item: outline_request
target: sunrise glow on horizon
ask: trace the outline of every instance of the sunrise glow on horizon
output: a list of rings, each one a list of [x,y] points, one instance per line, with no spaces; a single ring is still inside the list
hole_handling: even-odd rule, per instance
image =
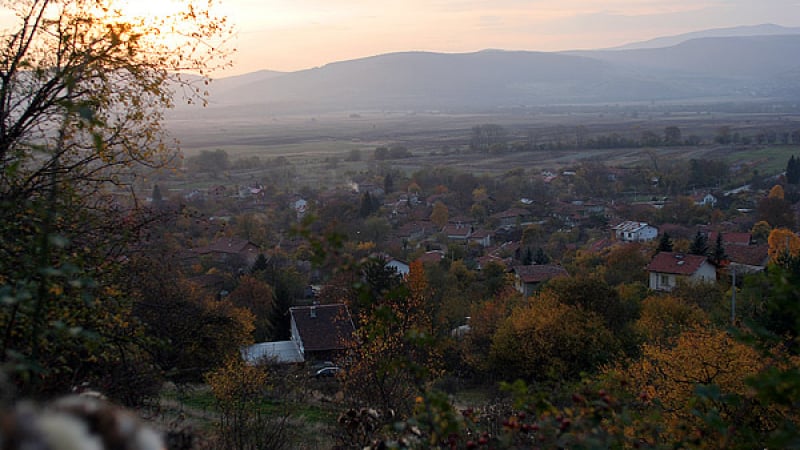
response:
[[[616,0],[601,2],[593,0],[546,0],[536,1],[514,0],[409,0],[405,2],[345,0],[224,0],[224,5],[238,29],[236,64],[229,74],[243,73],[263,69],[291,71],[321,66],[332,62],[400,51],[470,52],[488,49],[547,51],[606,48],[659,37],[706,29],[772,23],[784,26],[800,26],[800,3],[795,0]]]
[[[228,76],[261,70],[293,71],[322,66],[333,62],[401,51],[427,51],[451,53],[472,52],[487,49],[546,51],[607,48],[650,39],[701,30],[771,23],[788,27],[800,26],[800,0],[612,0],[601,2],[589,0],[408,0],[404,2],[351,0],[215,0],[217,12],[227,16],[237,32],[228,46],[235,49],[233,67],[216,75]],[[115,0],[127,13],[162,15],[175,9],[176,0]],[[0,10],[0,24],[9,22],[10,17]]]

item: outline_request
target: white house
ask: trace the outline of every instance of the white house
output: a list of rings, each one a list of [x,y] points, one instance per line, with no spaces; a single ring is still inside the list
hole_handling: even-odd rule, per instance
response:
[[[649,274],[649,289],[664,291],[670,291],[677,285],[679,280],[686,280],[699,283],[716,283],[716,268],[710,264],[705,256],[668,252],[659,252],[647,266]]]
[[[405,277],[409,274],[410,268],[408,264],[402,261],[395,259],[391,259],[384,265],[388,268],[393,268],[399,276]]]
[[[658,232],[657,228],[644,222],[626,221],[612,227],[618,240],[630,242],[650,241],[656,239]]]

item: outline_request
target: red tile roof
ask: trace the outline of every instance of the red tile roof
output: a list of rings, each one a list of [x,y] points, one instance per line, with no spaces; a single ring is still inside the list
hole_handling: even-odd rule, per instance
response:
[[[723,245],[728,244],[737,245],[741,245],[746,246],[750,244],[751,240],[751,233],[729,232],[722,232],[722,241]],[[717,232],[710,232],[708,235],[708,241],[709,245],[715,245],[717,237]]]
[[[754,245],[750,246],[740,245],[732,245],[725,248],[725,252],[732,263],[742,264],[752,266],[766,266],[769,257],[768,252],[768,244],[762,245]]]
[[[524,265],[520,266],[516,266],[512,269],[520,278],[525,283],[539,283],[558,277],[564,277],[569,276],[568,272],[562,266],[554,265],[531,265],[527,266]]]
[[[695,273],[707,259],[703,256],[670,252],[659,252],[647,266],[647,270],[651,272],[666,273],[682,275],[690,275]]]
[[[290,313],[297,327],[305,351],[319,351],[338,350],[346,348],[354,330],[354,326],[348,308],[343,304],[331,304],[329,305],[321,305],[290,308]]]
[[[422,264],[429,263],[437,263],[441,261],[444,257],[444,253],[441,251],[429,251],[419,257],[415,260],[424,263]]]

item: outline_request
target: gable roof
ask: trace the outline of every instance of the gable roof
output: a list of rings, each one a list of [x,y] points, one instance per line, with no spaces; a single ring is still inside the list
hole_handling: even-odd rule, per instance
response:
[[[770,247],[766,244],[761,245],[754,245],[750,246],[740,245],[733,245],[724,248],[730,263],[749,265],[747,266],[765,267],[769,259],[768,248]]]
[[[723,245],[728,244],[746,246],[750,244],[751,240],[751,233],[733,232],[722,232],[722,241]],[[718,233],[714,231],[708,233],[708,242],[711,246],[716,242]]]
[[[511,208],[497,213],[496,213],[491,216],[492,218],[501,219],[507,219],[521,217],[527,217],[530,213],[528,210],[520,208]]]
[[[665,273],[681,275],[693,275],[708,259],[704,256],[671,252],[659,252],[647,266],[647,271],[652,272]]]
[[[437,263],[441,261],[444,257],[444,253],[441,251],[436,250],[432,251],[429,251],[420,256],[415,260],[424,263],[422,264],[431,263]]]
[[[298,307],[292,307],[289,311],[298,331],[305,352],[314,351],[340,350],[347,348],[347,343],[355,329],[348,308],[343,304],[332,304],[328,305],[321,305]]]
[[[200,254],[217,253],[235,254],[246,253],[255,253],[257,250],[257,246],[248,240],[234,237],[224,237],[216,240],[207,246],[195,249],[193,251]]]
[[[645,228],[650,226],[648,223],[644,222],[629,221],[625,221],[611,228],[621,233],[628,232],[632,233],[637,232]]]
[[[568,272],[561,266],[548,264],[546,265],[528,265],[514,266],[512,270],[525,283],[539,283],[558,277],[564,277],[569,276]]]

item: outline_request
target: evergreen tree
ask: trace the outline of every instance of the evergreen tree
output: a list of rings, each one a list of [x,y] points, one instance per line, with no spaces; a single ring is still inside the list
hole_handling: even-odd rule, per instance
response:
[[[664,232],[661,237],[657,248],[657,252],[673,252],[673,243],[668,233]]]
[[[372,214],[374,206],[372,197],[368,191],[362,195],[360,210],[359,211],[360,217],[365,218]]]
[[[534,261],[533,254],[530,248],[528,247],[527,247],[523,256],[522,261],[523,265],[531,265]]]
[[[787,164],[786,171],[786,177],[787,183],[795,185],[800,183],[800,159],[796,158],[793,154],[789,160]]]
[[[251,273],[256,273],[265,271],[268,267],[268,262],[264,254],[260,253],[257,257],[251,269]]]
[[[689,251],[690,254],[705,256],[707,255],[709,250],[708,245],[708,239],[706,235],[698,231],[695,236],[693,241],[690,246]]]
[[[538,265],[544,265],[549,263],[550,259],[549,258],[541,247],[539,247],[536,252],[533,258],[533,262]]]
[[[719,265],[727,256],[723,244],[722,237],[722,233],[718,233],[715,244],[710,256],[711,261],[716,265]]]
[[[388,172],[384,178],[384,190],[386,194],[393,192],[394,188],[394,181],[391,172]]]

